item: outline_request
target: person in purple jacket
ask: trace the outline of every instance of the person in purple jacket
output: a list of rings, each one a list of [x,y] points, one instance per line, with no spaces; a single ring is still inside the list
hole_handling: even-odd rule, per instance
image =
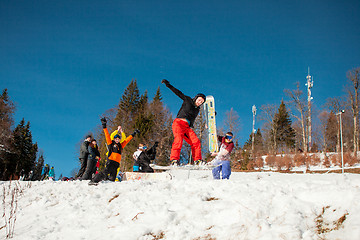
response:
[[[219,148],[219,152],[217,153],[212,153],[212,156],[216,156],[214,160],[210,163],[216,166],[212,171],[212,172],[214,179],[220,179],[220,177],[223,179],[229,179],[231,172],[230,159],[230,155],[234,147],[233,138],[233,134],[232,132],[228,132],[225,136],[218,136],[218,141],[221,143]]]

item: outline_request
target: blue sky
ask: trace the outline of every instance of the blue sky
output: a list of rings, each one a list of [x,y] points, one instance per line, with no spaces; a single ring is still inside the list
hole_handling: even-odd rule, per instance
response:
[[[252,105],[279,104],[284,95],[283,90],[295,88],[295,82],[300,81],[304,91],[308,66],[314,78],[313,98],[315,104],[320,107],[328,97],[343,95],[343,87],[346,83],[346,71],[360,66],[360,1],[335,1],[331,0],[309,1],[165,1],[90,1],[33,1],[1,0],[0,5],[0,89],[8,88],[12,100],[17,103],[16,124],[23,118],[30,122],[34,140],[44,152],[47,164],[54,165],[57,174],[69,175],[71,170],[78,166],[76,145],[88,131],[92,131],[99,123],[99,116],[107,110],[117,105],[124,90],[131,80],[136,78],[141,92],[148,91],[151,98],[164,77],[186,94],[192,96],[199,92],[215,97],[219,127],[223,122],[223,116],[232,106],[240,117],[242,129],[237,136],[242,143],[247,140],[252,128]],[[182,102],[171,91],[162,86],[163,101],[175,115]]]

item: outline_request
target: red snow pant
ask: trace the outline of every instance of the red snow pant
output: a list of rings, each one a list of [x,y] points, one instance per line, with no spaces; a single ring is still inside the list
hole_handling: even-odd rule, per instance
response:
[[[171,151],[170,160],[179,160],[180,158],[180,154],[182,146],[184,139],[191,146],[192,156],[194,161],[198,160],[202,160],[201,149],[201,144],[198,138],[193,130],[189,127],[189,123],[186,121],[176,118],[173,123],[172,126],[173,133],[174,137],[174,142],[173,142]]]

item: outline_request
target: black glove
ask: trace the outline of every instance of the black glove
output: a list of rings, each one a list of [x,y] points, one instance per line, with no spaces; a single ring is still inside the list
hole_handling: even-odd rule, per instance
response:
[[[169,81],[165,79],[164,79],[160,82],[163,83],[166,85],[170,84],[169,83]]]
[[[135,136],[135,135],[140,133],[141,132],[137,129],[131,134],[134,138]]]
[[[158,147],[159,143],[157,140],[154,145],[154,148]]]
[[[106,125],[107,121],[105,117],[104,117],[100,119],[102,124],[103,128],[106,128]]]

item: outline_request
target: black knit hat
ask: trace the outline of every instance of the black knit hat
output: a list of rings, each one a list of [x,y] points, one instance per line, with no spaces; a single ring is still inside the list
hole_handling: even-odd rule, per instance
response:
[[[203,98],[205,103],[206,99],[206,96],[202,93],[198,93],[193,99],[194,103],[197,99],[198,98],[200,97]]]

